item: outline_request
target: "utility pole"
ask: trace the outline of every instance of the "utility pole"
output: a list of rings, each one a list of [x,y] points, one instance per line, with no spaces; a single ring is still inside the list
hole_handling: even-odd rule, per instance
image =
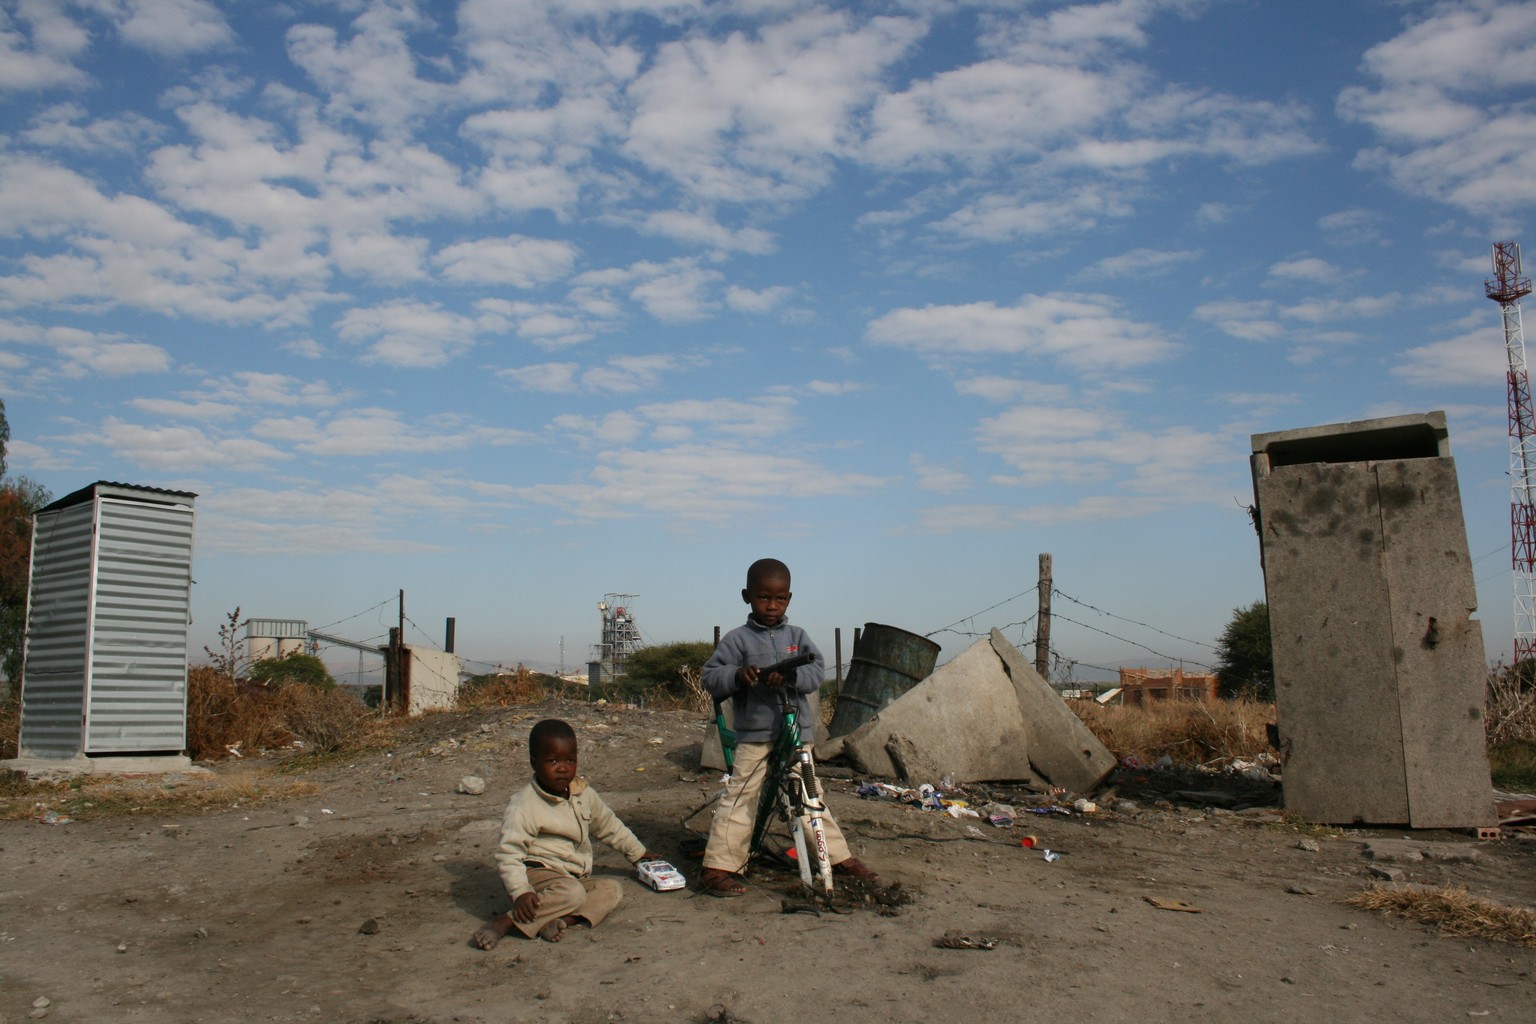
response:
[[[1039,557],[1039,577],[1037,586],[1038,608],[1037,631],[1035,645],[1035,668],[1038,674],[1048,682],[1051,611],[1052,571],[1052,554],[1042,553]]]

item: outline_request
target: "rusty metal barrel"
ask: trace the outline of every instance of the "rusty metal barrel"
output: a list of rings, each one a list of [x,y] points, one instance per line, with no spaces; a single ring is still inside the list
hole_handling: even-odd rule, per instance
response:
[[[933,671],[941,647],[932,640],[896,627],[875,623],[865,623],[851,658],[849,672],[838,695],[833,719],[828,729],[828,737],[837,737],[851,732],[871,719],[880,710],[904,694]]]

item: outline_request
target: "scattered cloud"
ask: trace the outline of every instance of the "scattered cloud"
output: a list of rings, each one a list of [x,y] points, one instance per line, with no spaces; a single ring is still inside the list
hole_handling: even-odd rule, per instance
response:
[[[899,309],[873,320],[866,330],[866,337],[873,345],[907,348],[936,361],[958,356],[1030,356],[1082,372],[1098,372],[1159,361],[1173,355],[1174,347],[1155,327],[1120,316],[1114,299],[1109,296],[1056,293],[1048,295],[1027,295],[1015,306],[1001,306],[989,301],[962,305]]]

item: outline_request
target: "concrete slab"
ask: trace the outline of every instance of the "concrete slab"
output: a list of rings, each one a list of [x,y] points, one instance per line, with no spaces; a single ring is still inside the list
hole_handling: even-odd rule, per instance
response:
[[[161,775],[165,774],[200,775],[212,775],[208,769],[192,765],[190,758],[183,755],[126,756],[89,757],[81,756],[66,758],[23,757],[0,762],[0,772],[21,776],[34,782],[63,781],[89,775]]]
[[[1017,780],[1038,784],[1042,782],[1030,767],[1027,730],[1013,683],[991,644],[982,638],[843,739],[842,753],[867,774],[904,779],[911,783],[936,782],[946,774],[957,782]],[[902,773],[903,767],[923,777]]]
[[[1007,639],[995,628],[990,631],[989,644],[1008,673],[1026,729],[1029,761],[1034,771],[1055,785],[1079,793],[1092,792],[1117,765],[1114,756],[1070,709],[1062,698]]]

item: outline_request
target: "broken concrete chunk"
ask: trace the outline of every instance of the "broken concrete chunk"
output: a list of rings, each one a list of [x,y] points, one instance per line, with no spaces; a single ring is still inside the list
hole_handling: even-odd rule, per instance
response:
[[[1387,840],[1372,840],[1366,844],[1366,856],[1374,861],[1393,863],[1415,863],[1423,861],[1422,844],[1407,841]]]
[[[1005,637],[995,627],[989,634],[990,645],[1002,663],[1012,683],[1027,733],[1031,767],[1054,785],[1079,793],[1091,792],[1116,768],[1116,758],[1068,707],[1063,699]]]

